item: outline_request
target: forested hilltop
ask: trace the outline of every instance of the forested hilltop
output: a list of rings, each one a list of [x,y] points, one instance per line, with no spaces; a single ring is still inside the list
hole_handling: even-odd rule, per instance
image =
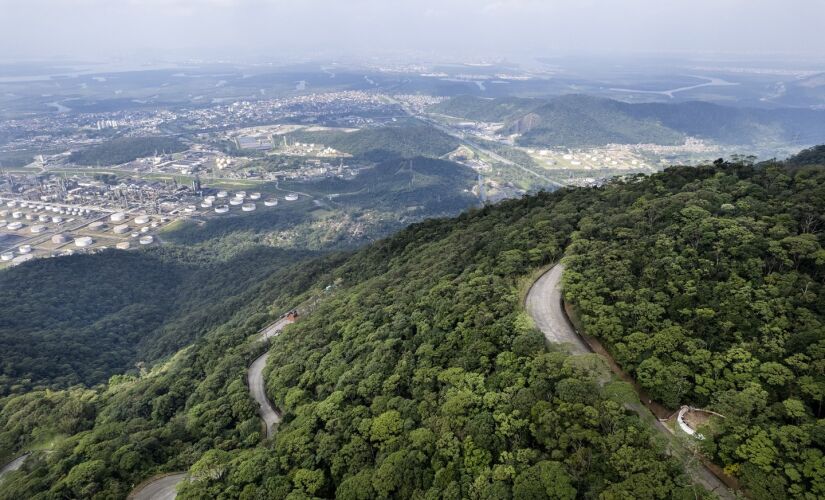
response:
[[[567,254],[566,297],[577,306],[586,331],[606,342],[616,359],[657,400],[676,410],[682,403],[711,408],[726,417],[713,419],[704,430],[706,452],[744,481],[759,499],[806,495],[825,496],[825,406],[825,172],[821,167],[731,166],[721,165],[696,169],[680,168],[603,193],[614,199],[582,219]],[[796,165],[815,155],[812,149],[789,163]]]
[[[813,498],[825,495],[823,456],[825,430],[821,404],[825,386],[825,308],[823,243],[825,166],[771,164],[753,166],[720,162],[699,168],[673,168],[657,175],[617,180],[603,187],[542,193],[468,212],[457,218],[426,221],[352,254],[324,257],[281,268],[243,295],[227,323],[211,327],[190,347],[140,376],[114,376],[104,388],[29,393],[0,401],[0,447],[10,455],[49,436],[62,435],[50,453],[36,453],[0,486],[0,498],[124,498],[135,484],[158,472],[188,470],[193,481],[183,483],[180,498],[695,498],[709,495],[691,484],[679,461],[630,408],[626,383],[613,381],[596,355],[571,357],[546,343],[521,308],[521,295],[537,270],[566,256],[568,296],[578,309],[588,332],[604,340],[616,357],[658,399],[667,405],[696,404],[716,410],[728,418],[706,430],[705,452],[742,480],[756,498]],[[260,422],[244,382],[247,365],[262,349],[250,336],[278,314],[313,296],[319,307],[271,341],[266,390],[285,418],[272,439],[262,441]]]

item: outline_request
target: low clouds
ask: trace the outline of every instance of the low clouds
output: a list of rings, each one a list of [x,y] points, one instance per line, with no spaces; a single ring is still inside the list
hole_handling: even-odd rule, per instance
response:
[[[146,53],[172,56],[225,57],[236,55],[284,57],[342,54],[365,57],[378,52],[407,52],[470,55],[541,54],[674,51],[685,52],[802,52],[825,55],[825,42],[820,25],[825,16],[825,2],[818,0],[700,0],[686,1],[634,0],[55,0],[0,0],[0,58],[125,56]]]

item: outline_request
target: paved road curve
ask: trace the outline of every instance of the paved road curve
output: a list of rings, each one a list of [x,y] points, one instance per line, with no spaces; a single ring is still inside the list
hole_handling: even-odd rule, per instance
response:
[[[548,342],[566,344],[569,348],[572,354],[585,354],[591,352],[569,322],[562,305],[561,284],[561,279],[564,268],[563,264],[558,264],[542,275],[531,287],[526,298],[526,309],[538,328],[544,335]]]
[[[21,455],[2,467],[0,470],[0,481],[9,473],[20,469],[29,455],[29,453],[24,453],[26,454]]]
[[[274,426],[281,422],[281,414],[276,410],[268,399],[266,393],[263,372],[270,353],[267,351],[253,362],[248,371],[247,376],[248,386],[253,397],[259,405],[258,411],[265,424],[266,436],[268,438],[272,436]],[[262,341],[278,335],[289,322],[286,318],[282,319],[264,329],[259,339]]]
[[[250,367],[247,374],[248,384],[252,395],[259,405],[259,413],[266,424],[266,438],[271,437],[274,425],[280,422],[281,418],[266,396],[263,376],[263,372],[269,353],[267,352],[255,360]],[[175,498],[177,485],[186,478],[186,474],[181,473],[165,476],[148,483],[139,490],[134,492],[129,496],[129,500],[171,500]],[[263,329],[259,337],[259,341],[264,341],[279,334],[290,321],[284,317]]]
[[[561,291],[561,278],[565,267],[561,264],[557,264],[538,279],[532,286],[528,293],[526,300],[526,308],[528,313],[549,342],[566,344],[574,355],[591,353],[590,350],[572,326],[564,310]],[[731,499],[735,497],[721,480],[716,477],[711,471],[698,462],[694,467],[686,466],[693,480],[725,499]],[[657,430],[670,438],[672,435],[665,425],[654,417],[654,425]],[[648,411],[643,408],[636,411]]]
[[[173,500],[176,496],[176,488],[179,483],[185,479],[186,473],[180,473],[178,474],[171,474],[160,478],[154,481],[148,483],[137,491],[133,492],[129,497],[129,500]]]

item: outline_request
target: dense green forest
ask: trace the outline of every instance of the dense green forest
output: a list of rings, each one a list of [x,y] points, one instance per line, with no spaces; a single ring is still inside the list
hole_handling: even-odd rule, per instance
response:
[[[429,110],[459,117],[481,121],[506,122],[505,131],[519,134],[518,143],[523,146],[566,147],[598,146],[610,143],[628,144],[643,143],[671,144],[682,143],[687,135],[726,144],[758,144],[769,143],[812,144],[825,136],[825,111],[799,108],[771,109],[734,108],[703,102],[688,102],[673,104],[649,103],[629,103],[583,95],[567,95],[550,99],[523,99],[509,98],[487,99],[469,96],[458,96],[434,106]]]
[[[825,406],[825,249],[825,170],[818,168],[753,167],[718,165],[698,168],[672,168],[665,174],[626,183],[621,189],[607,189],[600,196],[603,209],[582,219],[569,250],[565,289],[568,297],[578,308],[586,331],[605,341],[618,361],[656,399],[673,409],[684,403],[711,408],[725,415],[705,431],[707,452],[744,481],[759,498],[783,498],[783,494],[825,496]]]
[[[565,257],[567,293],[588,332],[602,339],[616,358],[658,400],[667,405],[696,404],[726,415],[704,429],[703,451],[739,478],[755,498],[815,498],[825,495],[825,430],[822,401],[825,394],[824,259],[825,166],[787,164],[717,164],[694,168],[675,167],[649,177],[628,177],[597,188],[558,190],[471,210],[456,218],[427,220],[351,254],[336,254],[278,267],[266,278],[236,292],[226,320],[209,325],[193,344],[143,373],[113,377],[104,388],[37,392],[0,399],[0,447],[8,456],[50,435],[63,436],[49,453],[36,453],[0,488],[0,498],[124,497],[136,483],[160,471],[188,470],[193,481],[183,484],[180,498],[695,498],[706,493],[692,486],[675,455],[633,411],[626,384],[614,381],[596,354],[572,357],[546,344],[521,307],[521,295],[539,268]],[[273,439],[261,442],[261,425],[244,381],[247,364],[265,348],[250,338],[257,329],[310,296],[317,297],[318,308],[271,340],[266,389],[285,417]],[[227,277],[237,263],[225,262]]]
[[[297,132],[289,135],[290,140],[311,143],[320,143],[363,160],[378,162],[423,156],[438,158],[455,149],[459,144],[457,139],[431,126],[420,124],[406,124],[404,125],[368,128],[352,132],[329,131],[315,132]]]
[[[69,161],[81,165],[115,165],[129,162],[138,158],[152,156],[156,154],[180,152],[186,150],[186,145],[177,139],[169,137],[122,137],[109,140],[101,144],[70,153]]]
[[[36,453],[21,473],[9,477],[0,498],[15,498],[23,492],[34,498],[125,496],[132,486],[156,471],[190,469],[197,480],[184,487],[181,498],[225,497],[229,498],[384,497],[568,498],[601,494],[616,497],[695,498],[696,493],[677,462],[634,412],[623,409],[623,393],[595,357],[572,358],[548,348],[518,305],[525,274],[560,257],[580,215],[593,201],[586,189],[566,193],[544,194],[470,212],[456,219],[433,220],[416,225],[338,262],[322,258],[279,273],[242,296],[248,298],[228,323],[214,329],[166,363],[139,377],[116,377],[89,402],[91,417],[73,420],[84,430],[60,442],[51,453]],[[260,350],[248,337],[273,316],[300,301],[301,291],[323,289],[332,282],[337,285],[321,299],[318,309],[274,339],[268,378],[271,395],[286,417],[274,439],[259,446],[261,428],[243,379],[247,364]],[[19,449],[48,431],[27,417],[42,406],[77,414],[46,395],[26,395],[4,400],[3,438]]]
[[[229,261],[209,262],[202,254],[181,249],[156,249],[138,252],[107,251],[97,255],[80,255],[55,259],[42,259],[0,273],[0,300],[4,312],[0,318],[0,396],[41,387],[66,387],[80,383],[89,386],[105,382],[112,374],[128,372],[138,362],[150,363],[189,344],[210,328],[225,322],[238,306],[236,293],[300,258],[298,253],[260,247],[242,253]]]

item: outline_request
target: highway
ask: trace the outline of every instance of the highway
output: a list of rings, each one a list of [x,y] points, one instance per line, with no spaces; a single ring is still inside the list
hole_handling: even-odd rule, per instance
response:
[[[593,352],[576,331],[565,312],[562,299],[561,280],[564,269],[563,264],[557,264],[539,277],[532,285],[525,300],[525,307],[537,327],[544,335],[548,342],[566,345],[572,355],[587,354]],[[685,463],[685,469],[694,481],[724,499],[737,498],[714,473],[700,462],[691,457],[690,463]],[[673,446],[682,446],[674,438],[673,433],[651,413],[655,429],[664,435]],[[649,411],[644,405],[631,405],[633,410],[640,414]]]
[[[258,411],[265,424],[266,438],[271,437],[275,426],[280,422],[281,416],[268,399],[266,395],[263,372],[269,353],[268,351],[254,360],[247,371],[247,379],[251,394],[259,406]],[[186,478],[186,473],[177,473],[164,476],[143,485],[129,495],[129,500],[171,500],[175,498],[177,485]],[[261,342],[278,335],[290,321],[285,317],[262,329],[257,340]]]
[[[490,157],[494,160],[519,169],[548,183],[557,187],[566,187],[566,185],[510,160],[493,151],[483,147],[479,144],[467,138],[466,134],[454,130],[435,119],[425,114],[419,114],[415,112],[407,106],[397,100],[387,97],[389,101],[401,107],[403,111],[412,117],[427,123],[439,130],[457,139],[463,144]]]

